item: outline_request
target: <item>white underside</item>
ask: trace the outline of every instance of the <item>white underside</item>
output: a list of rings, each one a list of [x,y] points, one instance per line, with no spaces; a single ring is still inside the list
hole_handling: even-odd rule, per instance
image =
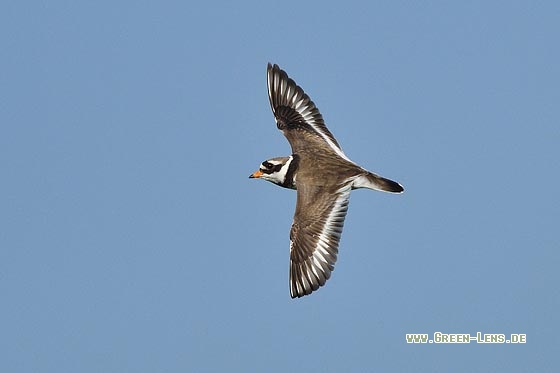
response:
[[[354,180],[352,184],[352,189],[365,188],[375,190],[382,191],[378,185],[371,181],[367,176],[363,175],[358,175]]]

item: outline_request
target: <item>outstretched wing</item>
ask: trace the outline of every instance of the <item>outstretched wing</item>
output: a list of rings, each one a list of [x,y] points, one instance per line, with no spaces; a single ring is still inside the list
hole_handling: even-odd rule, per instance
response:
[[[321,188],[316,186],[298,185],[296,210],[290,234],[290,293],[292,298],[305,296],[316,290],[329,279],[337,258],[339,243],[348,207],[351,185],[347,184],[342,186],[334,193],[325,193]]]
[[[332,134],[327,128],[318,109],[308,95],[282,70],[276,64],[272,65],[269,62],[267,71],[268,93],[272,110],[276,120],[278,129],[282,130],[291,145],[293,153],[297,153],[300,149],[313,147],[314,143],[323,145],[326,143],[333,152],[345,159],[349,160]]]

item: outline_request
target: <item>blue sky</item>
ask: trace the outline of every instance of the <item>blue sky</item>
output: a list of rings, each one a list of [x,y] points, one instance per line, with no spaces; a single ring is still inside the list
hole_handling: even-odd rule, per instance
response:
[[[321,2],[159,2],[5,1],[0,7],[0,165],[0,295],[0,371],[8,372],[427,371],[554,371],[558,369],[560,208],[556,190],[559,184],[560,98],[559,2]],[[407,191],[400,196],[363,190],[353,191],[336,269],[325,287],[308,297],[292,301],[288,288],[289,234],[296,193],[247,176],[266,158],[289,155],[289,144],[276,128],[266,94],[266,62],[278,63],[311,96],[347,155],[361,165],[403,184]],[[406,333],[526,333],[527,344],[406,344]]]

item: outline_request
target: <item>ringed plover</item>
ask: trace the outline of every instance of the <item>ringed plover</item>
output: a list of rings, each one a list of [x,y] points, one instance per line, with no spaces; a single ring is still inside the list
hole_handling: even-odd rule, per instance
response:
[[[398,183],[366,170],[350,160],[345,154],[335,138],[327,128],[318,109],[309,97],[278,65],[269,63],[267,71],[268,93],[270,104],[279,130],[283,133],[292,147],[292,156],[273,158],[262,162],[258,170],[248,177],[263,179],[283,187],[297,190],[297,202],[290,234],[290,293],[292,298],[306,296],[321,287],[330,277],[337,258],[339,243],[352,189],[365,188],[400,194],[405,189]]]

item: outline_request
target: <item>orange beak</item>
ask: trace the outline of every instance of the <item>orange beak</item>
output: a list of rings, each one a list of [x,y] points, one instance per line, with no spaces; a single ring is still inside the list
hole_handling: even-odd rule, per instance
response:
[[[255,172],[248,177],[250,178],[259,178],[263,175],[262,171],[259,170]]]

